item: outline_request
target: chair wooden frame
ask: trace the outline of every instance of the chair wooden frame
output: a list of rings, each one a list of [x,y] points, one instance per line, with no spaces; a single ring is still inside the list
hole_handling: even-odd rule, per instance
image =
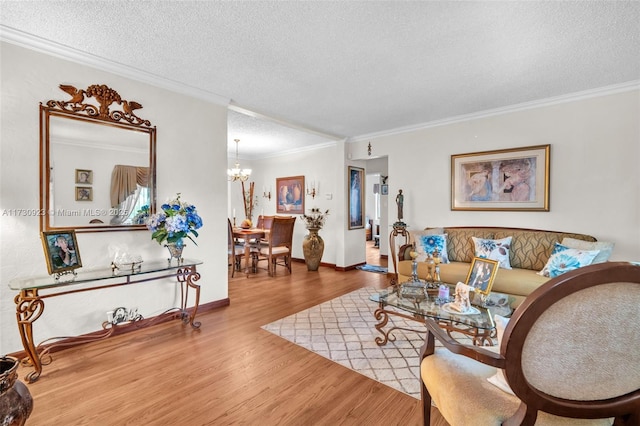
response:
[[[621,282],[635,284],[640,284],[640,267],[627,262],[609,262],[589,266],[566,273],[547,282],[530,294],[514,313],[505,331],[499,354],[480,347],[465,346],[450,337],[431,319],[426,320],[428,331],[421,353],[421,361],[435,352],[435,340],[440,341],[444,347],[453,353],[468,357],[487,365],[504,369],[504,373],[511,388],[521,402],[518,410],[502,425],[534,425],[539,411],[543,411],[557,416],[586,419],[615,418],[614,425],[640,425],[640,389],[610,399],[593,401],[583,401],[557,398],[540,391],[528,383],[522,371],[522,352],[527,336],[535,323],[549,307],[561,299],[579,291],[603,284]],[[421,378],[422,407],[425,425],[430,424],[431,404],[431,396]],[[639,349],[630,347],[630,351]]]
[[[244,255],[244,247],[237,245],[234,237],[233,236],[233,230],[230,219],[228,219],[228,263],[231,267],[231,277],[233,278],[236,270],[239,271],[241,267],[241,262]]]
[[[293,231],[296,218],[289,216],[290,217],[275,216],[269,233],[267,237],[267,244],[263,244],[260,248],[257,261],[267,260],[267,269],[270,276],[274,276],[276,272],[276,265],[284,265],[291,274],[291,260]],[[278,263],[279,258],[283,258],[283,263]]]

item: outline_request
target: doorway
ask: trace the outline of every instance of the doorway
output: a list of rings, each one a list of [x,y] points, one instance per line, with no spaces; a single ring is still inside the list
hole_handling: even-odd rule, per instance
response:
[[[366,261],[368,265],[376,266],[387,267],[388,263],[388,235],[385,231],[388,221],[388,196],[386,192],[382,190],[382,185],[385,184],[388,177],[387,170],[388,160],[386,156],[366,161],[365,194],[365,217],[366,237],[364,242],[366,249]]]

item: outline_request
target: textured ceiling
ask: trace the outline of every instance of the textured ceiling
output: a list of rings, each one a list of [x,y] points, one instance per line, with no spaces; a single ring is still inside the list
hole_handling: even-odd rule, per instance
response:
[[[424,124],[445,119],[640,80],[640,2],[615,1],[392,1],[281,1],[236,2],[232,1],[0,1],[0,22],[5,29],[41,38],[227,99],[239,108],[229,114],[229,150],[235,153],[234,138],[240,138],[241,158],[255,158],[341,138],[351,138]],[[238,111],[246,110],[258,113],[247,116]]]

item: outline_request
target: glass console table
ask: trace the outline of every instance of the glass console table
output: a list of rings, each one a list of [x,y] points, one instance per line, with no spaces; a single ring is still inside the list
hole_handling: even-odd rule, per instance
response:
[[[383,336],[377,336],[375,340],[380,347],[395,339],[391,332],[398,329],[417,332],[426,331],[393,326],[385,331],[390,315],[396,316],[424,323],[426,317],[434,319],[452,338],[451,332],[458,332],[471,337],[474,345],[493,345],[492,337],[495,337],[495,327],[493,315],[509,316],[513,312],[509,306],[496,306],[488,307],[472,306],[472,312],[463,314],[448,308],[448,303],[437,298],[437,289],[426,288],[426,283],[420,281],[404,283],[400,285],[370,296],[370,300],[378,303],[380,307],[373,313],[378,322],[375,327]],[[455,294],[455,286],[448,284],[451,294]]]
[[[179,264],[175,262],[170,263],[166,260],[150,261],[119,268],[111,267],[92,269],[77,269],[75,275],[64,275],[57,279],[50,275],[44,276],[16,278],[9,282],[9,288],[20,292],[14,298],[16,306],[16,314],[20,335],[27,358],[23,359],[23,363],[33,366],[35,370],[29,373],[25,378],[28,382],[35,382],[41,374],[43,365],[42,357],[49,352],[53,345],[44,347],[36,346],[33,337],[33,324],[44,312],[44,299],[69,294],[141,283],[166,278],[176,278],[181,290],[181,306],[168,311],[176,311],[181,320],[195,329],[199,329],[201,323],[195,321],[200,297],[200,286],[195,283],[201,278],[195,267],[203,262],[199,260],[183,259]],[[76,338],[76,342],[85,341],[92,341],[108,337],[114,332],[117,324],[103,323],[104,334],[99,336],[81,337]],[[188,298],[190,289],[195,290],[195,302],[192,309],[188,309]]]

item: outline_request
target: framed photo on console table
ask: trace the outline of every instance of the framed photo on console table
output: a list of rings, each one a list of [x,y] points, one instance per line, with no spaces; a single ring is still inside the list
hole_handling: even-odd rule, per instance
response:
[[[76,238],[75,231],[71,230],[63,230],[61,231],[52,231],[42,232],[42,240],[48,271],[50,275],[73,270],[82,266]]]
[[[499,268],[499,262],[494,260],[484,258],[474,257],[467,277],[466,284],[475,289],[475,291],[484,295],[488,295],[491,291],[491,290],[495,276]]]
[[[540,145],[527,147],[451,155],[451,210],[520,211],[549,211],[549,191],[550,145]]]

